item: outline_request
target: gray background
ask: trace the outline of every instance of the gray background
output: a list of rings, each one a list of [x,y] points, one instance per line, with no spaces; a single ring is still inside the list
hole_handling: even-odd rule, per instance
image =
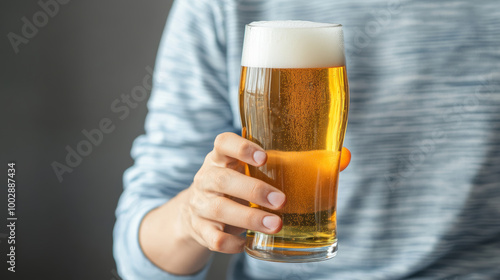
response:
[[[6,232],[6,188],[1,184],[0,209],[0,279],[118,279],[112,254],[112,230],[115,218],[114,212],[122,187],[122,173],[132,162],[129,153],[133,139],[142,133],[146,111],[146,101],[142,102],[122,121],[110,109],[111,103],[123,94],[129,94],[134,86],[142,84],[142,78],[147,74],[145,66],[153,66],[159,41],[172,0],[157,0],[143,1],[119,0],[101,1],[97,0],[73,1],[60,6],[60,10],[43,25],[29,42],[19,46],[19,54],[15,53],[7,37],[9,31],[21,35],[24,16],[32,23],[33,15],[43,9],[34,1],[2,0],[0,6],[0,96],[1,100],[0,121],[0,179],[6,183],[7,162],[14,159],[17,164],[17,182],[16,273],[7,273],[6,257],[7,251]],[[59,182],[51,166],[54,161],[64,163],[68,145],[74,149],[79,141],[86,139],[80,131],[98,128],[100,119],[111,118],[116,127],[112,133],[104,135],[104,139],[72,172],[63,175],[63,182]],[[208,279],[223,279],[228,256],[218,255]]]

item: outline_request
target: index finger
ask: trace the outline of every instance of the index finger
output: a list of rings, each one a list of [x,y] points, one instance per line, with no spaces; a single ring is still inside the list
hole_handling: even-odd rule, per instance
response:
[[[262,166],[267,161],[267,155],[263,149],[258,145],[236,134],[227,132],[218,135],[214,142],[214,152],[212,159],[219,164],[227,164],[236,160],[238,160],[254,166]]]

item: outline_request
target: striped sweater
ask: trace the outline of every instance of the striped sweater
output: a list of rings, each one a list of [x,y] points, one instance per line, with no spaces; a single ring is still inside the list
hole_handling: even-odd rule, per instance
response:
[[[174,3],[158,54],[145,134],[137,138],[131,151],[136,163],[124,174],[125,187],[116,212],[117,220],[114,231],[114,253],[120,273],[124,279],[204,279],[208,265],[199,273],[189,276],[178,276],[167,273],[154,266],[144,255],[139,246],[137,233],[140,221],[148,211],[164,203],[190,185],[206,154],[212,149],[215,136],[224,131],[240,132],[238,93],[244,25],[254,20],[306,20],[344,24],[346,57],[351,94],[351,104],[345,146],[351,149],[353,157],[350,167],[340,175],[337,213],[339,252],[335,258],[324,262],[301,264],[287,264],[258,261],[243,254],[234,256],[228,272],[228,279],[285,279],[386,280],[397,279],[500,280],[500,3],[496,0],[460,1],[350,0],[179,0]]]

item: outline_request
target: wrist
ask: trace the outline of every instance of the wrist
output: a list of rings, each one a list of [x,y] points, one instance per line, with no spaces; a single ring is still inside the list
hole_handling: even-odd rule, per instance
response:
[[[190,218],[186,210],[188,204],[189,194],[183,191],[166,203],[148,213],[144,218],[141,224],[139,232],[139,241],[143,252],[150,261],[160,268],[170,273],[181,275],[189,275],[201,270],[207,262],[211,253],[208,249],[198,243],[192,236],[188,222]]]

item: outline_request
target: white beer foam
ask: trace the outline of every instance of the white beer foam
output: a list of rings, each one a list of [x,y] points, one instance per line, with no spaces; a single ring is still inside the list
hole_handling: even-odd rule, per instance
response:
[[[242,59],[242,66],[250,67],[269,68],[316,68],[345,66],[344,43],[342,26],[338,24],[318,23],[306,21],[261,21],[251,23],[246,26]]]

